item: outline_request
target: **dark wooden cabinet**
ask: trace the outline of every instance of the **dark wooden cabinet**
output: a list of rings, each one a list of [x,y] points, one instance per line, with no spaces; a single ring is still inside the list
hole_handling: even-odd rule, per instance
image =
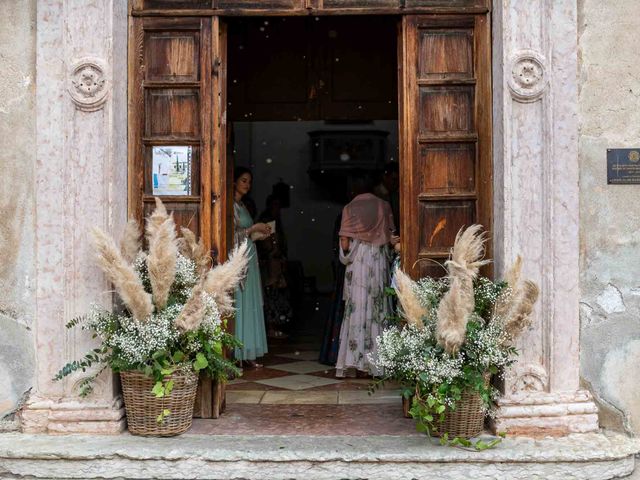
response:
[[[397,26],[394,17],[368,17],[365,22],[357,17],[245,18],[241,20],[230,20],[229,35],[229,96],[229,118],[233,121],[268,120],[364,120],[397,118]]]

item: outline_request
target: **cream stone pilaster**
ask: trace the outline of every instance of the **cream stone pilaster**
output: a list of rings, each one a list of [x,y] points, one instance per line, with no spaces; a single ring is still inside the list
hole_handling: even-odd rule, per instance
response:
[[[506,374],[504,398],[499,402],[496,429],[513,433],[560,433],[595,431],[598,427],[597,409],[589,393],[579,387],[579,222],[577,84],[577,8],[575,0],[495,0],[493,15],[494,41],[494,107],[495,243],[496,273],[502,273],[520,253],[524,259],[524,274],[538,283],[541,289],[532,328],[523,336],[518,346],[522,353],[518,364]]]
[[[53,375],[68,360],[78,358],[93,345],[90,336],[79,330],[67,330],[64,326],[68,320],[87,311],[93,301],[109,306],[112,300],[111,289],[94,263],[89,233],[93,225],[118,235],[126,221],[127,184],[126,179],[126,76],[127,2],[119,0],[37,0],[36,102],[37,120],[36,234],[36,385],[21,415],[23,431],[57,433],[82,432],[119,433],[124,427],[124,413],[121,401],[114,390],[112,375],[108,371],[99,376],[94,393],[87,399],[78,398],[76,386],[88,373],[80,373],[60,382],[52,382]]]

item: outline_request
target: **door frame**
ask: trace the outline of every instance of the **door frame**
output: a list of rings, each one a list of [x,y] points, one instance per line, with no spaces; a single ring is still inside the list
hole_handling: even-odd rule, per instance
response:
[[[140,112],[145,106],[140,97],[141,75],[135,68],[141,37],[140,20],[146,18],[165,18],[168,22],[177,17],[209,18],[210,23],[211,69],[209,73],[211,98],[205,100],[209,106],[210,115],[202,114],[202,123],[211,133],[211,137],[202,144],[204,164],[207,169],[201,186],[202,208],[200,214],[201,234],[217,261],[224,261],[232,244],[233,221],[232,166],[227,154],[227,27],[225,17],[325,15],[394,15],[398,17],[398,124],[400,187],[400,211],[401,223],[410,224],[406,205],[416,199],[407,199],[407,185],[412,179],[403,178],[403,172],[412,171],[406,167],[415,148],[406,148],[411,144],[409,126],[415,122],[407,105],[406,68],[410,61],[407,57],[406,22],[418,15],[449,16],[454,19],[458,15],[473,16],[484,21],[483,37],[477,44],[483,48],[480,60],[487,62],[482,71],[486,97],[484,102],[475,102],[475,119],[482,118],[478,141],[488,158],[481,167],[483,187],[482,201],[487,202],[484,218],[476,212],[476,217],[490,233],[492,226],[493,207],[492,188],[492,96],[491,81],[492,63],[491,14],[488,6],[458,7],[428,7],[405,9],[358,8],[317,11],[307,9],[303,12],[278,9],[262,10],[229,9],[225,10],[176,10],[142,9],[144,0],[132,0],[129,21],[128,46],[129,54],[128,91],[128,215],[141,221],[142,217],[140,190],[141,160],[144,156]],[[201,417],[216,417],[224,407],[224,389],[214,388],[201,382],[199,400]],[[402,248],[405,252],[412,247],[406,234],[402,241]],[[308,3],[322,4],[322,0],[299,0]],[[478,103],[484,108],[481,112],[476,111]],[[487,248],[491,250],[492,242],[487,241]],[[405,259],[404,269],[411,267]]]

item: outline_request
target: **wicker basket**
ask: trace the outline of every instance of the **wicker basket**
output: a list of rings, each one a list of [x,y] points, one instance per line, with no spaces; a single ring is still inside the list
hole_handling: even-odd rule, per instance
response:
[[[174,381],[174,387],[169,396],[158,398],[151,391],[154,385],[154,380],[137,371],[120,372],[129,433],[134,435],[151,436],[173,436],[183,433],[191,427],[197,386],[197,376],[191,372],[174,373],[166,378]],[[163,418],[162,422],[158,423],[157,418],[166,408],[171,413]]]
[[[476,436],[482,433],[484,426],[484,413],[481,396],[476,392],[464,392],[459,400],[456,404],[455,410],[446,410],[443,423],[436,423],[436,431],[432,431],[432,435],[438,437],[445,433],[451,438],[458,437],[468,439]]]

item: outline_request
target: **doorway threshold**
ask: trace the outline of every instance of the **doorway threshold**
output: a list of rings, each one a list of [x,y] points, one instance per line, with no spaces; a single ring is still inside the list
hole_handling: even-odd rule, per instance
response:
[[[399,394],[398,402],[388,403],[333,405],[329,404],[314,404],[310,405],[298,404],[231,404],[220,418],[214,420],[208,419],[194,419],[192,428],[188,431],[193,434],[226,435],[232,434],[241,435],[308,435],[327,436],[338,435],[351,436],[396,435],[408,436],[417,434],[414,420],[403,417]]]
[[[170,438],[154,438],[136,437],[126,434],[111,436],[76,435],[56,436],[11,433],[0,435],[0,478],[91,479],[231,479],[270,480],[301,479],[325,480],[344,479],[449,479],[472,478],[476,480],[503,479],[517,480],[524,479],[596,479],[601,480],[624,477],[634,470],[634,456],[640,449],[638,441],[619,434],[576,434],[561,438],[530,439],[526,438],[508,438],[495,449],[478,452],[434,445],[426,436],[332,436],[288,435],[272,436],[240,435],[217,436],[188,434]]]

